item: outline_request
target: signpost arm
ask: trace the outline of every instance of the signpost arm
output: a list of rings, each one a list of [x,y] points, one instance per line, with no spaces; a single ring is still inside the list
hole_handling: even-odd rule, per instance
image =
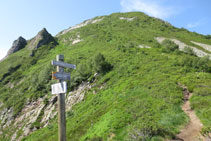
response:
[[[65,94],[60,93],[59,95],[58,93],[58,127],[59,141],[66,141],[66,124],[65,109]],[[64,59],[64,56],[62,55],[57,55],[56,60],[58,61],[62,61],[63,63]],[[57,66],[57,72],[64,72],[64,68],[63,68],[59,66]],[[62,81],[63,80],[59,80],[57,81],[61,83]]]

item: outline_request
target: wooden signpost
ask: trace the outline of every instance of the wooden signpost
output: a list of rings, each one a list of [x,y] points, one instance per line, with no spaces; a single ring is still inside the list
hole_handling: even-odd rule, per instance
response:
[[[58,80],[58,83],[52,85],[52,94],[58,94],[58,125],[59,141],[66,141],[66,125],[65,108],[65,94],[67,91],[67,83],[64,81],[69,80],[70,80],[70,74],[64,72],[64,68],[69,68],[76,69],[76,66],[72,64],[64,63],[64,56],[62,55],[57,55],[56,57],[56,61],[53,60],[51,63],[52,65],[57,66],[57,72],[52,72],[52,78]]]
[[[70,80],[71,78],[69,73],[61,72],[52,72],[52,79],[56,80],[54,79],[63,80]]]
[[[69,68],[76,69],[76,66],[72,64],[64,63],[64,62],[60,60],[61,61],[54,61],[53,59],[52,64],[52,65],[59,66],[65,68]]]

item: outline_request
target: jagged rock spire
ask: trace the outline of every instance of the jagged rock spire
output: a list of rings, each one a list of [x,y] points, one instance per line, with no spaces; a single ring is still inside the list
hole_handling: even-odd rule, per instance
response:
[[[42,46],[43,45],[47,44],[53,41],[54,42],[56,42],[52,36],[46,29],[47,28],[43,28],[34,38],[30,41],[29,46],[30,49],[36,49]]]
[[[18,39],[13,42],[12,46],[7,53],[7,56],[18,51],[22,49],[26,46],[27,42],[24,38],[20,36]]]

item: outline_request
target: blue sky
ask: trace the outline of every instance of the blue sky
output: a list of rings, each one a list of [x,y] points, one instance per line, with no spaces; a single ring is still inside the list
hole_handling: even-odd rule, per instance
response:
[[[62,30],[79,23],[87,19],[97,16],[107,15],[116,12],[142,11],[151,16],[160,18],[169,22],[173,25],[177,27],[183,27],[191,31],[194,31],[206,35],[211,33],[211,10],[210,6],[211,4],[211,0],[0,0],[0,59],[4,57],[9,49],[12,45],[12,42],[20,36],[22,36],[27,40],[33,37],[44,27],[53,35],[55,35]]]

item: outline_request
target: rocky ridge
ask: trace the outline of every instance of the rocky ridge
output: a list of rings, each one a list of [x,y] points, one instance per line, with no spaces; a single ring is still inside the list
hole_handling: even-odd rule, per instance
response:
[[[6,57],[5,57],[0,61],[2,61],[8,57],[9,55],[14,53],[26,47],[32,50],[36,50],[37,49],[43,45],[46,45],[50,43],[51,42],[53,42],[54,45],[58,44],[57,43],[54,38],[46,29],[47,28],[43,28],[35,37],[30,40],[27,41],[27,40],[20,36],[18,39],[13,42],[12,46],[7,53]],[[33,56],[34,52],[32,52],[31,56]]]
[[[28,48],[34,50],[32,49],[37,49],[43,45],[45,45],[51,42],[54,42],[52,43],[56,44],[56,42],[54,38],[46,29],[47,28],[43,28],[34,38],[29,41],[29,43]]]
[[[98,18],[96,19],[90,19],[83,22],[74,26],[64,30],[57,34],[56,36],[59,36],[67,33],[75,29],[77,29],[85,26],[89,24],[93,24],[99,22],[103,20],[103,18]]]
[[[13,42],[12,46],[7,53],[7,56],[9,56],[9,55],[14,53],[22,49],[26,46],[27,42],[24,38],[20,36],[18,39]]]

